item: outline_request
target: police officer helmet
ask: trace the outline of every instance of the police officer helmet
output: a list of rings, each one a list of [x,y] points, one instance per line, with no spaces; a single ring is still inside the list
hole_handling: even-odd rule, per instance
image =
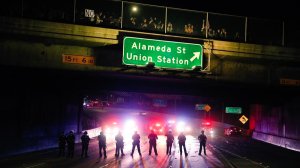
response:
[[[84,134],[87,134],[87,131],[85,131]]]

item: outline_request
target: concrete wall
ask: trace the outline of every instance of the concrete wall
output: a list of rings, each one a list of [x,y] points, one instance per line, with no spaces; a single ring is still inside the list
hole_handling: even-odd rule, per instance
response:
[[[29,42],[25,40],[19,39],[9,39],[5,40],[1,40],[0,51],[0,64],[5,65],[21,67],[49,68],[57,69],[61,69],[61,70],[65,69],[80,70],[84,69],[87,70],[95,68],[95,66],[75,64],[71,64],[63,63],[63,54],[76,55],[89,56],[93,56],[93,51],[90,47],[78,46],[74,45],[46,43],[38,40]]]
[[[252,138],[269,143],[285,148],[292,150],[299,151],[300,153],[300,141],[298,138],[298,140],[282,137],[281,137],[274,135],[267,134],[259,132],[253,132]]]
[[[59,78],[46,71],[33,70],[34,72],[27,70],[18,70],[1,67],[1,83],[2,87],[0,97],[0,110],[1,120],[0,124],[1,130],[0,149],[0,156],[11,155],[13,154],[39,150],[58,146],[57,145],[57,137],[61,131],[68,132],[73,129],[76,133],[81,130],[78,124],[81,108],[81,97],[72,85],[62,84]]]
[[[283,99],[284,101],[280,104],[272,105],[268,105],[256,104],[251,106],[250,128],[254,129],[253,138],[270,143],[276,145],[290,149],[300,151],[300,122],[298,121],[300,117],[299,111],[300,109],[300,105],[296,102],[299,102],[299,97],[292,96],[289,98]]]

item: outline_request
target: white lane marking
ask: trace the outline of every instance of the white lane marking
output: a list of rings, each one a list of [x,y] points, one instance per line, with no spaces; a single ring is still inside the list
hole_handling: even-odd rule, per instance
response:
[[[259,166],[264,168],[268,168],[270,166],[265,166],[261,165],[261,163],[256,162],[245,157],[239,156],[241,155],[236,154],[224,149],[219,147],[215,147],[215,148],[219,148],[218,149],[230,154],[241,159],[248,161]]]

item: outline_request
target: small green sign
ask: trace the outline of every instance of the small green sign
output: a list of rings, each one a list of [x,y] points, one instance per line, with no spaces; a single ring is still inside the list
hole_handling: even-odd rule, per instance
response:
[[[195,110],[200,110],[198,111],[203,110],[204,110],[206,105],[207,104],[196,104],[195,106]]]
[[[242,108],[240,107],[226,107],[225,112],[228,113],[237,114],[241,114],[242,112]]]
[[[188,43],[169,41],[158,40],[141,38],[129,37],[125,37],[123,43],[123,64],[127,65],[146,66],[150,63],[154,63],[154,67],[159,68],[173,69],[177,69],[192,70],[197,67],[202,67],[203,47],[199,44]]]

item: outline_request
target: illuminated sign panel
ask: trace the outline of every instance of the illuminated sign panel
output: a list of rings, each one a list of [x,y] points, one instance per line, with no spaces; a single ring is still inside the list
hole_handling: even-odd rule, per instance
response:
[[[286,79],[280,79],[280,84],[283,85],[287,85],[300,86],[300,80],[292,79],[288,79],[284,78]]]
[[[195,106],[195,110],[204,110],[204,109],[206,105],[207,104],[196,104]]]
[[[150,63],[154,63],[154,67],[159,68],[173,69],[177,69],[192,70],[197,67],[202,67],[203,48],[201,44],[186,43],[180,42],[168,41],[149,39],[130,37],[125,37],[123,43],[123,64],[127,65],[146,66]]]
[[[248,118],[244,115],[242,115],[239,120],[240,120],[240,123],[241,121],[244,125],[248,120]]]
[[[195,106],[195,110],[203,110],[207,112],[209,112],[211,110],[211,106],[207,104],[196,104]]]
[[[225,112],[228,113],[237,114],[241,114],[242,112],[242,108],[240,107],[226,107]]]

